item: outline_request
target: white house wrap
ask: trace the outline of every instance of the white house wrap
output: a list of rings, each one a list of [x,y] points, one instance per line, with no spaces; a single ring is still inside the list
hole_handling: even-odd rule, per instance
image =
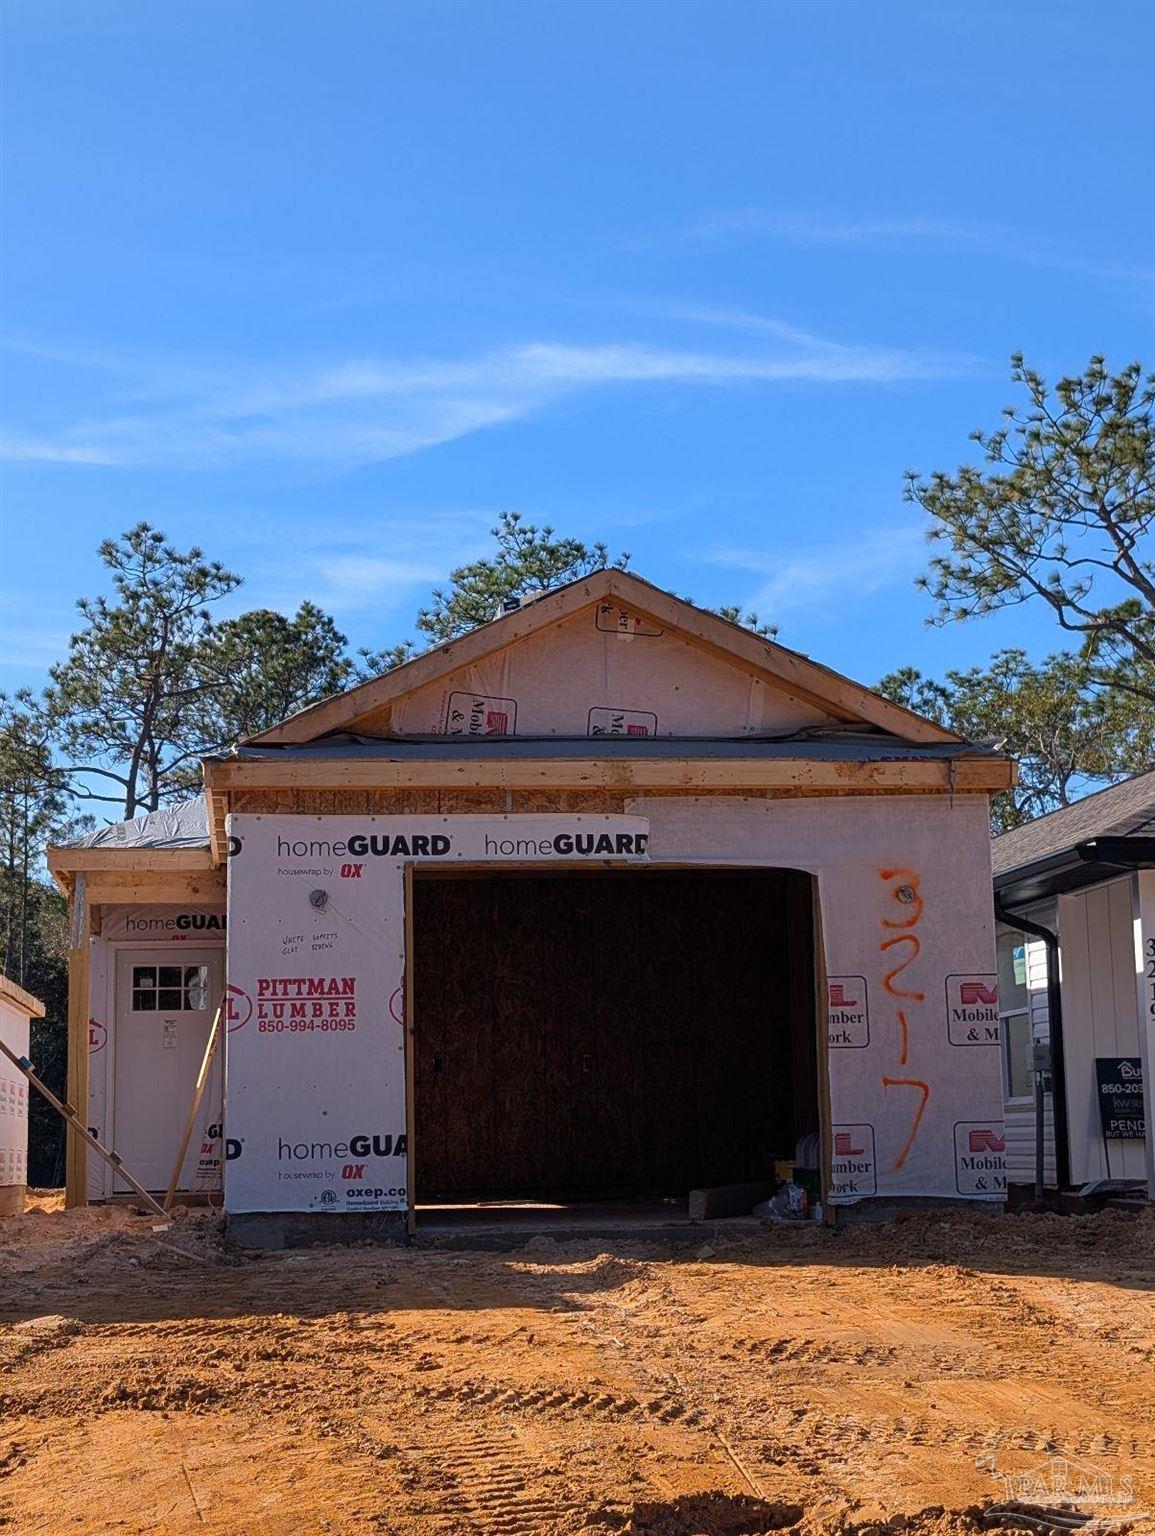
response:
[[[410,860],[454,862],[646,858],[647,823],[630,817],[263,817],[230,817],[230,901],[227,1161],[226,1202],[228,1210],[406,1210],[407,1130],[404,1048],[404,870]]]
[[[983,804],[922,797],[913,809],[875,800],[788,802],[659,799],[634,802],[646,817],[371,817],[235,816],[230,821],[229,1023],[226,1205],[229,1210],[405,1210],[408,1133],[404,1064],[405,866],[412,861],[636,860],[803,869],[817,876],[828,987],[832,1203],[881,1194],[1001,1199],[1004,1193],[1000,1054]]]

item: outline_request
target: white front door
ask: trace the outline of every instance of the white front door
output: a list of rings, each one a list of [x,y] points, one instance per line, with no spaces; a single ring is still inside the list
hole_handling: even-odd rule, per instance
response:
[[[223,950],[188,950],[174,946],[162,951],[122,953],[118,959],[113,1116],[113,1147],[134,1177],[150,1191],[166,1191],[190,1109],[214,1013],[222,993]],[[220,1056],[218,1051],[199,1121],[219,1115]],[[201,1150],[198,1124],[191,1139],[178,1187],[187,1188]],[[119,1194],[130,1187],[118,1178],[114,1187]]]

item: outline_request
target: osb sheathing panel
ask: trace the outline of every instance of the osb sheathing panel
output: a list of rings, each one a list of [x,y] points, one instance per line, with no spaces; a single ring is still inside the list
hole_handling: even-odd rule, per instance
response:
[[[711,789],[645,788],[619,792],[600,789],[538,790],[471,789],[467,790],[307,790],[277,789],[232,791],[229,808],[233,813],[331,815],[523,814],[534,813],[621,814],[636,797],[701,799],[726,798],[786,800],[841,797],[852,793],[855,797],[941,795],[944,791],[934,788],[907,788],[899,792],[889,788],[859,787],[853,789],[793,787],[762,790],[721,788]]]
[[[435,790],[359,789],[346,790],[286,789],[233,790],[230,795],[230,811],[235,814],[304,814],[308,815],[437,814],[442,810],[440,792]],[[500,795],[501,791],[489,791],[494,795]]]

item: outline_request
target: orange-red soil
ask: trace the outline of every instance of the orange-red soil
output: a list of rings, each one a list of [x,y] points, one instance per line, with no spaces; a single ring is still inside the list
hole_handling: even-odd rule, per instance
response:
[[[245,1256],[222,1249],[214,1215],[186,1213],[165,1234],[123,1209],[64,1212],[52,1197],[0,1225],[0,1529],[26,1536],[145,1536],[414,1536],[418,1533],[693,1536],[789,1529],[813,1536],[891,1522],[891,1529],[956,1536],[979,1530],[980,1507],[1024,1491],[1011,1475],[1068,1476],[1074,1502],[1110,1525],[1155,1530],[1155,1219],[1113,1213],[1087,1218],[924,1216],[841,1232],[782,1228],[686,1247],[535,1240],[513,1254],[359,1247]],[[1087,1503],[1090,1477],[1102,1502]]]

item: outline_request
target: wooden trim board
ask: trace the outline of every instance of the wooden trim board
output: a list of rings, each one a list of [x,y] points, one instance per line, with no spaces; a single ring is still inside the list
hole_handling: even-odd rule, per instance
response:
[[[68,1010],[66,1099],[77,1118],[87,1124],[88,1092],[88,946],[86,937],[81,946],[68,951]],[[87,1204],[86,1143],[73,1128],[69,1127],[66,1134],[66,1171],[65,1204],[68,1209]]]
[[[46,1005],[0,971],[0,999],[8,1003],[18,1011],[27,1014],[29,1018],[40,1018],[45,1016]]]
[[[49,847],[46,858],[50,872],[74,873],[80,871],[95,873],[121,870],[127,867],[144,871],[179,873],[212,870],[212,858],[210,848],[163,849],[128,846],[105,848]]]
[[[346,788],[530,788],[685,789],[689,794],[700,788],[742,790],[784,788],[836,789],[852,795],[858,787],[992,794],[1015,783],[1015,764],[1005,757],[881,761],[736,758],[572,759],[485,759],[396,761],[385,758],[271,758],[214,760],[205,763],[206,786],[214,795],[225,789],[280,788],[328,790]]]
[[[130,852],[126,854],[118,871],[88,875],[89,902],[101,905],[131,904],[138,905],[159,905],[189,903],[224,902],[226,895],[226,881],[224,868],[208,869],[202,872],[178,872],[168,875],[154,871],[139,870],[133,865]]]
[[[417,1231],[416,1204],[415,1114],[416,1110],[415,1081],[414,944],[413,901],[414,863],[407,863],[404,872],[404,907],[403,924],[405,957],[403,974],[404,1038],[407,1174],[407,1198],[406,1231],[412,1237]]]

